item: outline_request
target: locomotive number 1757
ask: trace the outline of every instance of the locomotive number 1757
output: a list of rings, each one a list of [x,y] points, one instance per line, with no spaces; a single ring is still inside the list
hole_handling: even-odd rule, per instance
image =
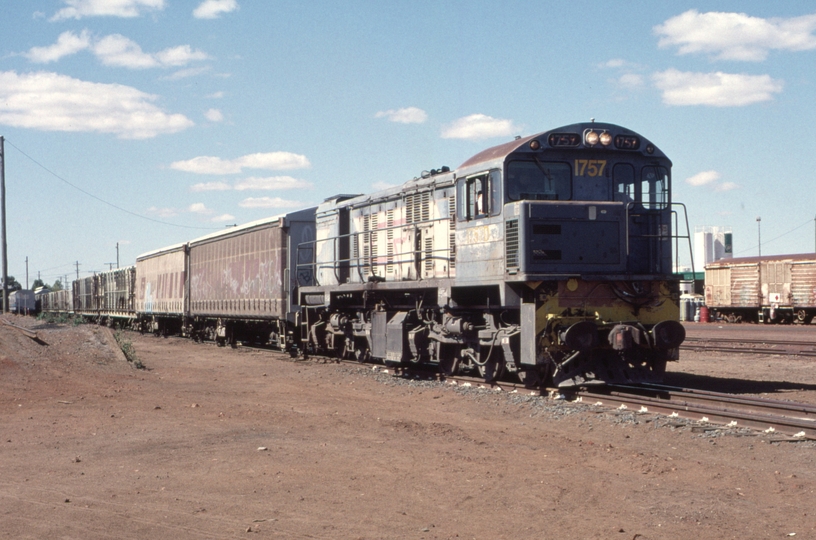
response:
[[[575,176],[586,176],[593,177],[602,176],[607,162],[606,160],[598,160],[576,159],[574,165]]]

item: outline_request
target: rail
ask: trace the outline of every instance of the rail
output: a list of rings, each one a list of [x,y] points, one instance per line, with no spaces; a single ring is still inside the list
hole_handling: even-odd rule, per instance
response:
[[[816,440],[816,406],[807,404],[674,387],[659,385],[642,385],[638,386],[612,386],[592,388],[575,392],[573,396],[576,400],[601,406],[611,406],[646,413],[656,413],[722,425],[733,428],[744,427],[769,433],[782,433],[800,440]]]

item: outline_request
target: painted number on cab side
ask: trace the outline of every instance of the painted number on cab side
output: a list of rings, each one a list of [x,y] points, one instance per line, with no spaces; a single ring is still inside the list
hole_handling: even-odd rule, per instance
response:
[[[607,160],[597,160],[575,159],[575,176],[586,176],[593,177],[602,176],[607,163]]]

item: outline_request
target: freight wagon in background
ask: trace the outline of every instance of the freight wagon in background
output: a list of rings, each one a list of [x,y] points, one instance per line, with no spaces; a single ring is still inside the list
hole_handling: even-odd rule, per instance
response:
[[[705,273],[705,302],[714,318],[730,322],[799,323],[810,324],[816,314],[816,254],[784,255],[724,259],[707,265]]]
[[[74,281],[72,287],[73,310],[76,314],[93,319],[100,323],[112,325],[116,322],[123,324],[134,318],[134,309],[136,270],[134,265],[127,267],[103,272]],[[49,300],[49,311],[59,310],[59,304],[54,304],[53,310]],[[55,296],[55,302],[63,302],[62,298]]]
[[[73,292],[69,289],[63,289],[65,290],[53,291],[47,291],[40,296],[41,306],[41,311],[47,313],[73,313],[74,309],[73,302]]]

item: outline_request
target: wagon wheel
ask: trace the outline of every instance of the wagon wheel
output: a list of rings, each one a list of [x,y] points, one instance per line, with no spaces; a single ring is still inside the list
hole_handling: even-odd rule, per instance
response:
[[[795,319],[797,323],[806,324],[811,324],[813,319],[813,315],[808,313],[803,309],[798,309],[795,314]]]

